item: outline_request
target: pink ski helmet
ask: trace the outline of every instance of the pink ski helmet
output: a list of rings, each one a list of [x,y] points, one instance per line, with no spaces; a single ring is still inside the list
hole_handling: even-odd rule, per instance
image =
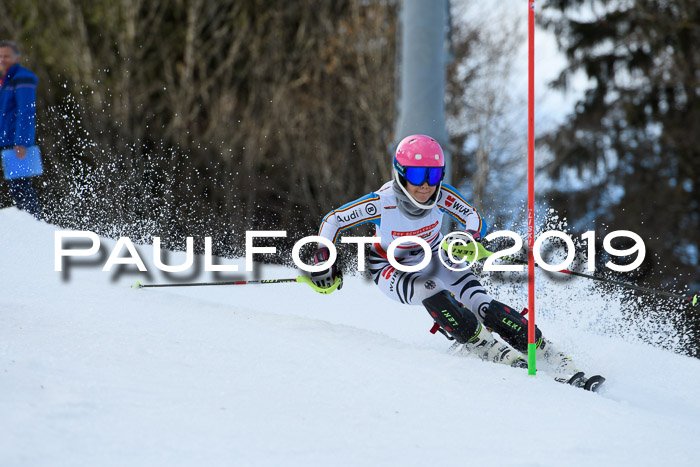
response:
[[[434,138],[424,135],[410,135],[402,140],[398,145],[393,162],[395,181],[413,204],[423,209],[430,209],[436,204],[438,191],[445,174],[444,154],[438,142]],[[406,183],[419,186],[427,182],[429,186],[437,186],[436,195],[427,203],[420,203],[411,196],[406,189]]]

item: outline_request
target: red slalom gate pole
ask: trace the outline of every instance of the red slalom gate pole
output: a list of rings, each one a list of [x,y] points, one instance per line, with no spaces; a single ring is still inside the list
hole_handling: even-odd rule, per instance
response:
[[[535,263],[533,254],[535,238],[535,218],[534,213],[535,207],[534,184],[534,82],[534,40],[535,18],[534,10],[535,6],[534,0],[528,0],[529,10],[528,15],[528,199],[527,222],[528,252],[528,307],[529,311],[528,326],[528,375],[536,375],[536,367],[535,318]]]

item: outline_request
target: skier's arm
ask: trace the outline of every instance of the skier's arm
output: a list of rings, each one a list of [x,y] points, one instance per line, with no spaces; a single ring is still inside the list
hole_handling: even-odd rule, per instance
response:
[[[330,240],[335,244],[341,233],[358,225],[369,223],[379,224],[381,215],[379,196],[373,193],[367,195],[330,212],[324,217],[319,230],[319,235]],[[335,286],[339,290],[342,286],[342,270],[338,264],[333,264],[323,271],[311,273],[311,279],[318,288],[329,289]],[[328,247],[320,245],[314,254],[315,265],[324,264],[328,261],[330,253]]]
[[[465,200],[461,193],[453,187],[443,183],[441,189],[442,192],[438,204],[439,209],[450,216],[457,221],[464,230],[482,237],[486,235],[487,225],[485,221],[477,209]]]
[[[342,232],[357,226],[368,223],[380,224],[381,217],[380,200],[379,196],[374,193],[372,193],[344,205],[328,213],[323,219],[318,234],[336,244]]]

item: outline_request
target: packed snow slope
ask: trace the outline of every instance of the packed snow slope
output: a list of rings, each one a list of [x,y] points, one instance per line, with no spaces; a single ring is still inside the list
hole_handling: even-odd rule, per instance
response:
[[[534,378],[519,370],[446,353],[449,343],[441,336],[428,333],[431,321],[424,309],[394,304],[362,277],[348,277],[342,290],[325,297],[300,284],[132,289],[133,282],[163,283],[162,273],[151,268],[153,248],[138,246],[151,275],[136,274],[133,266],[120,275],[100,271],[116,241],[101,240],[102,257],[76,258],[67,275],[54,271],[54,228],[12,208],[0,210],[1,285],[0,304],[0,462],[1,466],[432,466],[436,465],[551,466],[698,465],[695,444],[700,437],[700,361],[641,343],[637,336],[610,335],[598,324],[615,315],[615,303],[590,291],[584,283],[542,283],[540,326],[551,339],[570,350],[581,369],[608,377],[604,392],[595,394],[557,383],[541,370]],[[262,278],[295,277],[299,272],[286,268],[257,266]],[[526,298],[506,291],[500,298],[522,308]],[[545,312],[568,304],[568,315]],[[170,264],[182,263],[183,253],[169,255]],[[194,280],[211,280],[202,272]],[[652,332],[669,332],[661,325]]]

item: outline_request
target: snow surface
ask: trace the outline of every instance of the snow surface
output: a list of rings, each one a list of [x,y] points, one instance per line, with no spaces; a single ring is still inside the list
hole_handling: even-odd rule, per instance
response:
[[[559,384],[542,371],[532,378],[525,371],[448,354],[446,339],[427,333],[432,323],[424,309],[394,304],[362,277],[348,277],[342,290],[325,297],[300,284],[130,289],[135,280],[163,283],[163,274],[151,268],[151,276],[101,272],[106,257],[69,270],[69,278],[54,270],[54,227],[39,222],[13,208],[0,210],[0,231],[2,287],[0,314],[0,466],[318,466],[426,466],[438,465],[553,466],[698,465],[695,443],[700,437],[700,361],[641,343],[638,330],[627,336],[604,332],[609,319],[623,323],[614,303],[594,294],[583,281],[562,284],[539,281],[546,290],[538,300],[538,323],[550,339],[569,349],[581,368],[607,376],[604,393],[595,394]],[[295,277],[299,272],[283,267],[257,266],[262,278]],[[496,287],[493,294],[519,308],[525,304],[524,297],[506,287]],[[152,247],[138,246],[146,264],[151,265]],[[562,309],[566,303],[573,314],[546,313],[546,309]],[[102,240],[102,250],[108,255],[116,242]],[[168,258],[174,265],[185,257],[181,252]],[[673,333],[662,325],[648,332]],[[212,280],[202,273],[195,280]]]

